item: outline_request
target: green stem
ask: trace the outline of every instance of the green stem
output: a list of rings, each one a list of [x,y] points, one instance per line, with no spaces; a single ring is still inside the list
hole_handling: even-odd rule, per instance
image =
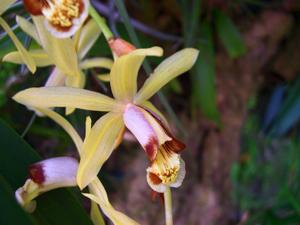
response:
[[[103,17],[99,15],[99,14],[93,6],[90,6],[89,11],[89,13],[91,16],[93,18],[100,28],[105,37],[107,41],[113,37],[113,34],[108,26],[107,27],[106,21]]]
[[[164,193],[164,197],[165,211],[165,215],[166,225],[173,225],[172,207],[172,198],[171,189],[169,186],[166,191]]]

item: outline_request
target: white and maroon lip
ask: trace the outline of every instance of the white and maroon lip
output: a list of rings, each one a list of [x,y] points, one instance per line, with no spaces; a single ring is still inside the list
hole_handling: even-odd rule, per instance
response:
[[[159,171],[154,172],[152,167],[153,165],[153,163],[151,167],[147,168],[147,182],[150,187],[156,192],[161,193],[165,192],[167,187],[172,187],[177,188],[181,186],[186,174],[185,165],[184,161],[180,158],[179,159],[179,171],[177,172],[175,180],[172,182],[165,183],[160,177],[160,176],[157,172]]]
[[[41,15],[45,16],[46,20],[45,21],[45,25],[51,34],[59,38],[66,38],[74,35],[84,22],[88,16],[89,0],[24,0],[24,4],[28,11],[33,15]]]
[[[32,165],[29,168],[29,176],[31,180],[43,187],[42,189],[49,190],[60,187],[76,186],[76,178],[78,167],[78,161],[71,157],[57,157],[55,158],[47,159]]]
[[[124,122],[126,126],[130,131],[137,139],[143,147],[152,162],[155,159],[159,148],[162,146],[169,151],[178,153],[184,149],[185,145],[176,139],[158,117],[150,111],[137,106],[132,104],[128,104],[124,112],[123,117]]]

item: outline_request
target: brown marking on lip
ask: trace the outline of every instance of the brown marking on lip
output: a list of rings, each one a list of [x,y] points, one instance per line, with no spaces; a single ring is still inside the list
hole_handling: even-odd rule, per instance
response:
[[[149,175],[150,180],[154,183],[153,184],[157,185],[162,183],[162,180],[155,174],[150,172]]]
[[[23,0],[24,5],[27,11],[31,14],[36,16],[41,15],[42,15],[42,9],[45,8],[49,8],[49,5],[47,0]]]
[[[147,154],[151,161],[153,161],[156,157],[159,146],[158,140],[154,137],[151,137],[149,141],[144,148]]]
[[[185,149],[186,145],[175,137],[171,132],[167,126],[163,121],[156,113],[149,109],[144,107],[140,107],[142,108],[148,112],[160,125],[166,133],[168,136],[172,138],[172,140],[168,141],[167,141],[162,145],[167,151],[171,151],[176,153],[180,153],[181,151]]]
[[[29,167],[29,176],[34,182],[38,184],[42,184],[44,183],[46,178],[45,177],[43,168],[42,164],[34,164],[30,166]]]
[[[109,41],[109,45],[113,52],[119,57],[127,54],[137,49],[136,48],[136,47],[128,42],[120,38],[111,38]]]

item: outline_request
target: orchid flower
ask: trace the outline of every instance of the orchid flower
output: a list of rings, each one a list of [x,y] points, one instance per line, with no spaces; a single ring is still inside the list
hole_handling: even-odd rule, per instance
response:
[[[116,59],[110,73],[110,84],[114,99],[98,93],[82,89],[66,87],[54,87],[32,88],[19,92],[14,96],[14,100],[29,107],[47,108],[54,107],[73,107],[88,110],[109,112],[97,121],[93,126],[88,137],[84,141],[77,177],[78,184],[81,189],[85,187],[95,179],[104,162],[108,159],[116,145],[116,140],[123,136],[125,125],[133,134],[142,145],[149,158],[151,163],[147,171],[147,179],[148,183],[152,189],[158,192],[163,192],[169,187],[176,187],[180,186],[183,180],[185,173],[184,163],[179,154],[184,147],[184,145],[174,137],[159,115],[159,111],[148,101],[157,91],[174,78],[190,69],[196,61],[198,54],[198,50],[191,48],[184,49],[176,53],[163,61],[153,72],[138,92],[137,89],[137,79],[138,71],[141,66],[143,61],[146,56],[161,56],[163,51],[159,46],[145,49],[138,49],[131,52]]]
[[[92,200],[91,211],[91,218],[95,225],[103,224],[102,216],[97,205],[98,204],[105,215],[116,225],[139,225],[138,223],[124,214],[114,208],[109,201],[108,196],[104,187],[97,176],[89,185],[90,194],[83,194]],[[78,151],[79,155],[82,155],[83,149],[83,141],[77,132],[71,124],[63,117],[57,113],[49,109],[41,108],[36,108],[36,110],[50,118],[62,127],[69,135],[72,139]],[[91,131],[91,119],[87,116],[86,123],[86,129],[85,140],[90,135]],[[115,140],[116,145],[122,140]]]
[[[45,16],[44,25],[52,35],[58,38],[65,38],[70,37],[75,34],[82,25],[88,16],[88,11],[90,3],[89,0],[23,0],[24,4],[26,8],[32,15],[37,16]]]
[[[17,49],[19,53],[20,57],[26,65],[31,72],[34,73],[36,70],[36,66],[33,59],[27,51],[9,26],[1,16],[9,7],[9,6],[13,4],[16,0],[1,0],[0,7],[0,26],[2,26],[2,27],[9,36],[13,42]]]
[[[21,187],[17,190],[15,194],[16,198],[19,203],[23,208],[29,212],[33,212],[36,207],[36,203],[34,200],[36,197],[45,192],[58,188],[65,187],[76,186],[76,177],[78,166],[78,162],[74,158],[68,157],[57,157],[55,158],[47,159],[34,164],[29,167],[29,177],[26,181],[23,187]]]
[[[33,19],[36,25],[34,25],[22,17],[17,17],[17,21],[20,27],[38,43],[42,48],[29,51],[30,56],[34,59],[35,63],[38,67],[43,67],[53,65],[55,65],[55,69],[53,70],[46,83],[46,86],[69,86],[82,88],[85,83],[85,76],[82,70],[98,67],[110,69],[113,63],[111,59],[101,57],[84,59],[87,54],[98,38],[101,32],[94,20],[89,20],[75,36],[73,39],[69,38],[62,39],[58,39],[50,35],[48,31],[44,27],[42,17],[34,17]],[[24,64],[20,52],[12,52],[3,57],[3,61],[20,64]]]

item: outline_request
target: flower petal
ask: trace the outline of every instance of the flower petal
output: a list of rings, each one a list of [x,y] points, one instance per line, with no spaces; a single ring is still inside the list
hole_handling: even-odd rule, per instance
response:
[[[105,223],[102,215],[96,202],[92,201],[91,203],[91,207],[90,216],[92,221],[94,225],[105,225]]]
[[[163,50],[159,47],[153,47],[146,49],[138,49],[126,55],[119,57],[115,62],[111,70],[110,77],[111,75],[111,86],[112,92],[115,98],[119,100],[125,100],[129,101],[132,100],[137,90],[137,78],[138,72],[142,64],[144,59],[147,55],[150,56],[162,56]]]
[[[0,26],[2,26],[5,31],[10,37],[16,47],[20,53],[20,54],[22,58],[29,70],[33,73],[35,73],[36,69],[36,67],[35,63],[33,59],[29,54],[22,44],[18,39],[16,35],[13,32],[7,23],[0,17]]]
[[[43,17],[33,17],[33,20],[36,26],[37,31],[43,48],[48,55],[50,59],[52,59],[54,63],[61,71],[67,75],[71,76],[75,76],[79,69],[79,65],[77,57],[77,54],[75,50],[75,46],[73,40],[69,38],[63,39],[58,39],[52,36],[45,28],[43,23],[44,19]]]
[[[41,49],[35,49],[37,50],[32,50],[28,51],[29,54],[34,61],[35,65],[38,67],[43,67],[48,66],[53,64],[52,60],[51,60],[45,52]],[[25,63],[23,59],[22,55],[19,51],[15,51],[9,53],[3,57],[2,61],[7,62],[9,62],[17,64],[23,64]]]
[[[140,223],[138,223],[124,214],[117,210],[113,208],[108,199],[108,197],[104,187],[100,181],[99,179],[95,179],[89,186],[91,194],[83,194],[87,197],[98,204],[102,210],[105,215],[111,220],[114,225],[137,225]]]
[[[71,107],[81,109],[96,111],[115,111],[119,110],[118,107],[121,107],[114,99],[98,93],[90,91],[77,88],[67,87],[43,87],[41,88],[30,88],[17,93],[13,98],[16,101],[24,105],[31,107],[43,108],[60,107]]]
[[[41,43],[36,29],[34,25],[35,24],[33,24],[26,19],[20,16],[16,16],[16,19],[17,23],[23,31],[33,38],[40,46],[41,44]]]
[[[140,89],[135,98],[135,103],[139,104],[152,97],[156,92],[170,81],[179,75],[189,70],[194,64],[197,58],[198,54],[198,50],[191,48],[186,48],[174,54],[165,60],[159,65],[145,82],[142,88]]]
[[[111,69],[112,65],[113,65],[113,61],[111,59],[102,57],[97,57],[99,58],[90,58],[82,61],[80,64],[81,69],[98,68],[102,68]]]
[[[163,144],[168,141],[171,141],[172,139],[164,130],[160,125],[148,112],[141,108],[131,104],[128,104],[123,115],[124,122],[126,126],[133,134],[139,142],[143,147],[150,159],[150,160],[154,160],[156,156],[159,146]]]
[[[46,82],[45,87],[51,87],[60,86],[64,86],[65,82],[67,76],[63,73],[56,67],[54,67],[53,71],[51,73]]]
[[[110,74],[108,73],[104,74],[101,74],[97,75],[97,78],[101,81],[106,82],[110,82]]]
[[[140,106],[141,106],[145,109],[152,112],[150,113],[153,114],[155,113],[157,116],[158,117],[166,124],[168,124],[167,120],[163,114],[149,101],[146,101],[140,104]]]
[[[84,143],[81,157],[80,164],[77,176],[77,181],[80,188],[82,189],[88,185],[93,179],[95,179],[99,171],[104,163],[109,157],[114,149],[114,146],[120,134],[124,128],[124,124],[122,120],[122,115],[119,113],[114,113],[110,112],[103,116],[95,123],[90,132],[89,136],[85,139]]]
[[[15,0],[1,0],[0,7],[0,15],[2,15],[9,7],[9,6],[15,2],[17,1]]]
[[[101,31],[99,27],[96,22],[92,19],[88,21],[86,25],[83,26],[81,31],[80,34],[77,51],[80,59],[84,58],[88,52],[95,43],[101,33]]]

